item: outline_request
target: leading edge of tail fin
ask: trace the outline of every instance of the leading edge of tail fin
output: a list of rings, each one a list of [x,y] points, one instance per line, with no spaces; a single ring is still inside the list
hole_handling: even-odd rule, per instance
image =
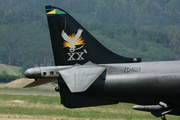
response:
[[[65,11],[57,7],[51,6],[49,5],[45,7],[46,11],[49,28],[54,57],[55,63],[56,66],[63,65],[73,65],[77,63],[79,64],[83,64],[89,61],[98,64],[117,63],[121,63],[140,62],[142,58],[129,58],[118,55],[112,52],[106,48],[98,41],[83,27],[72,17]]]

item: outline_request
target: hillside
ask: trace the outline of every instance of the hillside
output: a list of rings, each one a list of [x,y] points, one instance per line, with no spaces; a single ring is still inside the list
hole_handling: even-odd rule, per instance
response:
[[[23,76],[21,71],[21,67],[15,66],[10,65],[0,64],[0,83],[7,83],[12,81],[18,79]]]
[[[5,71],[6,71],[8,75],[21,76],[22,75],[21,71],[20,73],[21,67],[15,66],[10,65],[0,64],[0,73],[4,72]]]
[[[13,88],[22,88],[27,85],[35,81],[34,80],[34,79],[20,78],[21,79],[17,79],[5,84],[0,84],[0,88],[10,88],[8,89]],[[56,85],[55,83],[49,83],[45,84],[35,87],[29,89],[41,88],[46,89],[50,89],[54,90],[54,89]],[[23,89],[27,89],[29,88],[25,88]]]

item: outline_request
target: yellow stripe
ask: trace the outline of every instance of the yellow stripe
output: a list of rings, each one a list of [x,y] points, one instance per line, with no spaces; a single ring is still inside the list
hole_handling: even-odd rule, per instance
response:
[[[56,10],[53,10],[47,13],[48,14],[56,14]]]

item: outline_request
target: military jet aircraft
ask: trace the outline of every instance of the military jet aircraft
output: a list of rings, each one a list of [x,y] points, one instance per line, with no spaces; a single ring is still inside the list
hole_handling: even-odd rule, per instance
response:
[[[61,102],[65,107],[72,108],[76,108],[92,106],[96,106],[114,104],[121,102],[133,103],[138,105],[133,106],[133,109],[137,110],[151,112],[155,117],[160,117],[164,120],[166,119],[165,114],[180,115],[180,61],[143,62],[141,62],[141,58],[134,57],[130,58],[116,54],[106,48],[99,42],[82,26],[72,17],[67,12],[60,8],[49,5],[45,7],[46,11],[50,34],[55,63],[55,66],[40,67],[30,68],[25,71],[25,76],[28,78],[34,78],[35,81],[24,87],[32,87],[58,80],[58,86],[54,89],[59,92],[61,97]]]

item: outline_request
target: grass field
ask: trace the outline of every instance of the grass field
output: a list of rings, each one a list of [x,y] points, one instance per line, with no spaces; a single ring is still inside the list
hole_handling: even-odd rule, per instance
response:
[[[94,107],[75,109],[68,109],[64,107],[64,106],[60,104],[60,100],[59,96],[54,96],[34,95],[22,95],[4,94],[0,94],[0,117],[17,118],[44,119],[60,120],[69,119],[77,120],[81,119],[86,120],[92,120],[96,119],[101,120],[105,119],[110,120],[116,119],[121,120],[162,120],[159,118],[157,118],[153,116],[149,113],[136,111],[132,109],[133,104],[130,104],[120,103],[116,105],[111,105],[98,107]],[[167,116],[168,120],[178,120],[179,118],[180,117],[174,116]],[[41,90],[37,89],[36,88],[37,92],[41,91],[45,92],[49,92],[49,90]],[[20,87],[19,89],[14,89],[14,91],[20,91]],[[22,91],[25,89],[21,89]],[[27,92],[30,90],[29,88]]]

